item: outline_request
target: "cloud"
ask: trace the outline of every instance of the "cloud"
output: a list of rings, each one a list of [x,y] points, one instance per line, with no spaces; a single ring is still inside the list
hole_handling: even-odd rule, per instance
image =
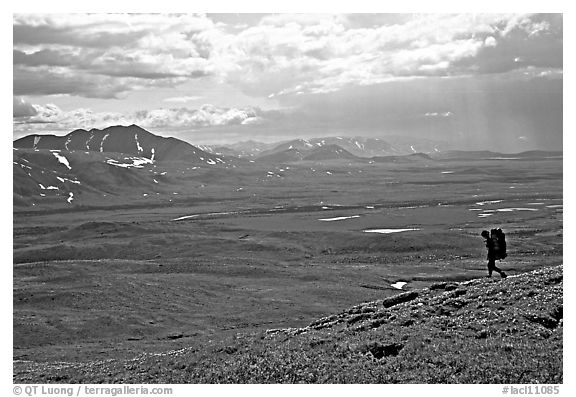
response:
[[[478,74],[487,74],[504,73],[529,67],[542,68],[552,68],[561,69],[563,64],[563,50],[562,17],[557,14],[541,14],[528,17],[515,17],[506,26],[502,26],[496,34],[497,38],[496,42],[487,43],[480,49],[474,57],[457,60],[453,64],[453,68],[461,73],[468,71]]]
[[[453,113],[449,111],[445,112],[428,112],[423,115],[426,117],[449,117],[453,116]]]
[[[339,90],[323,93],[282,96],[280,102],[281,108],[264,110],[254,107],[222,107],[206,105],[196,108],[178,107],[137,111],[123,114],[117,113],[94,112],[88,109],[65,111],[53,105],[32,105],[37,114],[15,119],[14,132],[16,137],[31,133],[63,133],[78,128],[101,128],[113,125],[137,124],[155,133],[179,136],[183,139],[221,140],[226,139],[240,140],[257,137],[264,140],[288,139],[295,136],[357,135],[383,137],[389,134],[401,134],[421,138],[447,141],[462,149],[489,149],[512,153],[517,152],[521,141],[523,150],[542,148],[554,150],[562,149],[562,71],[557,69],[528,67],[499,74],[457,76],[450,78],[435,76],[391,81],[375,85],[350,85]],[[517,136],[525,136],[526,140],[518,140]]]
[[[483,73],[506,72],[520,67],[511,55],[531,53],[523,67],[528,65],[541,66],[557,63],[558,55],[561,51],[561,33],[557,16],[493,14],[433,14],[413,16],[395,23],[364,27],[352,28],[346,18],[303,15],[276,15],[263,18],[259,25],[251,27],[231,37],[225,37],[220,40],[227,43],[227,64],[233,65],[226,75],[227,79],[253,95],[295,95],[336,91],[348,86],[372,85],[400,79],[439,76],[450,77]]]
[[[488,36],[484,41],[484,46],[487,47],[494,47],[498,44],[497,43],[496,39],[492,36]]]
[[[181,96],[179,97],[172,97],[163,99],[164,102],[185,103],[186,102],[195,101],[203,98],[200,96]]]
[[[495,75],[489,74],[479,76],[470,75],[447,78],[440,76],[389,82],[368,86],[349,86],[340,90],[319,94],[282,97],[281,104],[292,108],[291,113],[283,118],[265,114],[266,120],[273,120],[276,126],[284,125],[283,132],[296,131],[313,135],[341,134],[354,133],[358,135],[385,137],[388,133],[448,141],[463,149],[488,149],[512,153],[518,150],[516,136],[527,136],[532,148],[557,150],[562,148],[562,79],[555,76],[554,70],[538,68],[527,68]]]
[[[153,40],[155,35],[179,39],[174,42],[163,42],[170,49],[181,48],[187,36],[214,26],[211,20],[202,15],[186,14],[101,14],[16,14],[13,19],[14,45],[31,45],[54,44],[62,46],[101,48],[106,49],[111,47],[130,48],[134,46],[144,46],[146,39]]]
[[[153,87],[172,87],[192,79],[211,79],[229,84],[252,96],[284,96],[337,91],[349,86],[365,86],[391,81],[439,76],[450,78],[471,74],[502,73],[531,66],[562,68],[562,14],[385,14],[324,15],[320,14],[285,14],[250,16],[251,24],[215,22],[205,15],[124,14],[60,14],[40,15],[18,14],[14,16],[14,33],[15,95],[40,95],[61,94],[104,97],[114,97],[130,91]],[[31,85],[25,77],[38,76]],[[54,78],[50,84],[41,81]]]
[[[37,113],[36,109],[31,104],[27,102],[22,98],[14,96],[13,99],[13,118],[21,118],[35,116]]]
[[[152,59],[145,59],[144,54],[126,51],[112,56],[111,51],[87,50],[83,49],[76,53],[69,50],[61,50],[45,49],[28,53],[17,50],[13,50],[13,61],[19,73],[36,73],[44,71],[56,73],[65,71],[77,75],[82,73],[87,77],[92,77],[87,74],[104,76],[123,77],[132,77],[142,79],[164,79],[191,75],[195,74],[199,76],[207,73],[202,70],[200,63],[190,66],[192,70],[188,70],[183,63],[173,62],[164,55],[160,55]],[[188,59],[188,63],[195,62]]]
[[[27,53],[17,50],[13,50],[13,65],[34,67],[41,66],[68,66],[73,65],[78,58],[69,53],[50,49],[43,49],[35,52]]]
[[[195,35],[200,31],[214,28],[212,21],[201,15],[123,14],[54,14],[46,15],[16,14],[14,20],[14,94],[19,95],[46,95],[63,94],[107,98],[114,97],[130,91],[154,87],[172,87],[185,81],[210,75],[212,65],[206,59],[206,50],[203,43],[195,44]]]
[[[134,122],[145,127],[163,127],[178,128],[176,127],[198,128],[227,125],[238,125],[252,121],[256,123],[258,110],[253,108],[246,108],[242,109],[232,108],[221,108],[211,105],[204,105],[198,109],[179,108],[163,109],[136,112],[132,118]]]
[[[536,77],[552,79],[562,79],[563,77],[563,71],[559,69],[554,69],[540,70],[533,68],[529,70],[533,73],[527,72],[525,73],[529,75],[531,74],[535,76]]]
[[[15,104],[19,104],[19,112],[20,118],[14,127],[16,134],[21,134],[30,130],[30,125],[34,125],[35,132],[68,132],[73,129],[82,128],[86,129],[107,127],[111,125],[126,125],[137,124],[145,128],[187,128],[191,129],[217,126],[257,124],[262,122],[260,108],[223,108],[210,105],[204,105],[197,109],[181,108],[158,109],[139,111],[125,114],[110,112],[94,112],[89,109],[81,108],[70,111],[64,111],[54,104],[40,105],[27,103],[15,97]]]
[[[114,79],[109,77],[98,75],[94,76],[81,73],[64,70],[40,68],[35,70],[21,69],[15,68],[13,72],[13,85],[14,95],[51,95],[62,94],[79,95],[87,97],[112,98],[123,92],[129,91],[135,87],[128,79]]]

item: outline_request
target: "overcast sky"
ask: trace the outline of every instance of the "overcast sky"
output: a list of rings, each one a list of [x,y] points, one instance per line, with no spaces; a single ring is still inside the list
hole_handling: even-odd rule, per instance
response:
[[[359,14],[337,15],[303,14],[219,14],[193,15],[129,14],[15,14],[13,18],[13,51],[14,139],[33,133],[65,134],[77,128],[101,128],[111,125],[135,123],[152,132],[197,143],[231,142],[250,139],[270,141],[297,136],[361,135],[368,136],[404,135],[451,142],[465,149],[488,149],[511,152],[532,149],[562,150],[563,21],[561,14]]]

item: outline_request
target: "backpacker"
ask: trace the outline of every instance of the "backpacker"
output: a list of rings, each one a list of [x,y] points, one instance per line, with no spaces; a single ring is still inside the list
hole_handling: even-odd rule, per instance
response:
[[[501,260],[507,258],[506,247],[505,233],[499,228],[497,229],[491,229],[490,237],[494,245],[495,255],[495,259]]]

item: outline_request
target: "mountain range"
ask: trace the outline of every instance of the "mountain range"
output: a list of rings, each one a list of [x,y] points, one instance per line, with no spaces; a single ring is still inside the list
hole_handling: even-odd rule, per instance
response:
[[[450,145],[444,142],[409,137],[387,136],[386,139],[380,138],[356,137],[338,137],[325,137],[306,139],[295,139],[281,142],[267,143],[252,141],[246,141],[228,145],[206,145],[200,147],[205,151],[216,154],[255,158],[268,158],[273,154],[291,150],[303,153],[326,146],[338,146],[356,157],[367,158],[379,156],[405,155],[415,153],[439,153],[451,149]],[[299,159],[303,159],[307,155],[304,155]]]
[[[101,130],[97,129],[86,130],[80,129],[75,130],[64,136],[44,135],[30,135],[14,141],[13,147],[20,149],[79,151],[106,153],[110,152],[119,153],[146,158],[158,161],[185,161],[191,163],[224,163],[223,159],[181,140],[171,137],[167,138],[155,135],[136,125],[129,126],[112,126]]]
[[[533,151],[510,155],[486,151],[468,151],[446,150],[446,146],[432,141],[411,142],[409,138],[391,137],[387,139],[356,137],[333,137],[291,140],[274,144],[248,141],[222,146],[194,146],[182,140],[155,135],[136,125],[87,130],[77,129],[64,136],[44,135],[29,135],[13,142],[13,190],[15,206],[35,206],[39,204],[94,204],[106,197],[109,202],[112,197],[139,196],[160,195],[170,198],[180,190],[210,183],[238,183],[238,178],[263,173],[269,176],[271,167],[304,162],[327,163],[340,162],[344,167],[354,163],[406,163],[421,164],[441,160],[504,159],[561,158],[562,152]]]

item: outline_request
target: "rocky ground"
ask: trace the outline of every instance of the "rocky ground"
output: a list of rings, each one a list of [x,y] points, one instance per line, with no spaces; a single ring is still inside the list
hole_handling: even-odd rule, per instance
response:
[[[563,269],[561,265],[503,278],[483,278],[462,282],[438,282],[427,288],[401,292],[394,296],[358,305],[340,313],[319,319],[302,328],[272,329],[254,333],[237,334],[223,340],[163,353],[144,353],[132,359],[117,359],[80,363],[15,361],[14,365],[14,382],[21,383],[563,383]]]

